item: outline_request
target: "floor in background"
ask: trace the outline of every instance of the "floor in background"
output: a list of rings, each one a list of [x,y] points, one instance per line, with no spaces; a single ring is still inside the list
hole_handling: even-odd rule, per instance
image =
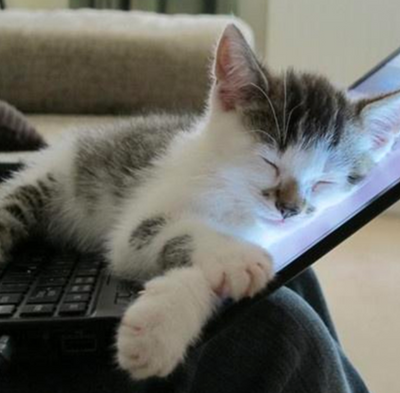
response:
[[[387,215],[377,219],[330,253],[316,264],[316,270],[321,282],[345,352],[362,375],[372,393],[400,393],[400,224],[400,218]]]

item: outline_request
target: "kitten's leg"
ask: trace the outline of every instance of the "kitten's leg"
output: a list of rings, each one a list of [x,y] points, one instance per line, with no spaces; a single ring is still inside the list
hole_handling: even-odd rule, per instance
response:
[[[11,250],[14,244],[26,237],[33,228],[39,225],[45,225],[47,218],[46,209],[57,185],[56,179],[49,173],[37,177],[21,176],[1,186],[0,203],[0,264],[6,259],[7,255]]]
[[[272,278],[273,274],[269,256],[264,250],[257,246],[225,235],[196,220],[191,219],[170,223],[158,217],[142,222],[127,236],[122,230],[114,243],[115,248],[111,253],[114,271],[125,277],[140,274],[145,270],[145,263],[150,271],[155,272],[180,267],[160,278],[150,281],[140,299],[129,307],[124,317],[118,336],[118,358],[121,366],[129,371],[134,378],[142,378],[156,375],[164,376],[171,372],[183,358],[189,345],[197,338],[215,306],[215,293],[231,297],[237,300],[258,293]],[[123,237],[129,249],[121,250]],[[122,256],[129,257],[128,260],[118,259]]]
[[[196,267],[189,267],[171,270],[163,276],[157,277],[146,284],[144,292],[134,304],[127,309],[119,328],[117,337],[118,361],[121,367],[129,372],[133,378],[140,379],[152,376],[166,376],[183,360],[187,347],[197,339],[205,323],[210,317],[216,305],[216,297],[201,270]]]

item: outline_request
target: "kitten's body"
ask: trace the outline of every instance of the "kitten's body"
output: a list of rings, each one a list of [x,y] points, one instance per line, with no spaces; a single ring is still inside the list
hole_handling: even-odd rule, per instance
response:
[[[156,363],[144,369],[140,367],[134,373],[135,377],[169,373],[184,354],[187,345],[195,339],[215,307],[215,291],[224,291],[221,281],[224,261],[237,259],[237,264],[232,263],[232,278],[230,294],[238,299],[246,293],[252,295],[263,287],[272,275],[267,254],[261,249],[243,242],[256,221],[251,203],[246,198],[244,185],[233,184],[225,172],[244,165],[250,145],[242,135],[231,129],[236,120],[233,116],[219,124],[231,141],[225,141],[224,133],[216,140],[212,130],[207,128],[207,118],[169,115],[165,114],[138,118],[118,123],[115,127],[82,132],[39,154],[28,168],[8,182],[1,190],[0,223],[8,223],[0,226],[2,252],[6,252],[17,241],[31,231],[42,231],[56,242],[68,242],[83,250],[102,250],[109,255],[110,267],[115,274],[125,278],[148,279],[168,271],[167,276],[153,280],[146,287],[146,294],[152,294],[152,288],[161,288],[157,303],[150,299],[150,309],[140,305],[146,302],[145,296],[135,303],[136,308],[134,320],[145,325],[160,317],[160,312],[169,314],[171,326],[160,323],[156,333],[169,339],[175,335],[178,341],[173,345],[168,341],[168,355],[162,356],[166,349],[159,347],[158,339],[151,334],[144,339],[157,354],[153,356]],[[246,269],[254,276],[251,283],[241,277]],[[119,361],[123,367],[130,368],[122,356]],[[119,340],[126,340],[121,332]],[[243,191],[241,198],[236,194]]]
[[[1,193],[7,195],[20,185],[35,184],[39,181],[51,182],[52,195],[40,220],[38,229],[48,230],[48,234],[58,241],[69,242],[83,250],[107,250],[108,242],[112,242],[116,233],[127,230],[126,236],[131,236],[135,227],[143,221],[161,216],[177,220],[184,216],[196,215],[206,222],[215,224],[221,231],[246,237],[246,230],[254,227],[255,222],[254,213],[246,202],[244,188],[240,199],[237,195],[239,184],[232,184],[230,177],[224,179],[224,172],[216,170],[223,164],[230,170],[246,159],[245,141],[238,134],[236,139],[229,129],[229,142],[219,143],[205,131],[205,121],[203,117],[154,114],[149,116],[133,118],[129,121],[116,122],[112,127],[84,130],[39,154],[26,170],[9,182]],[[136,267],[132,264],[130,271]]]
[[[187,347],[198,337],[202,327],[215,308],[217,295],[229,296],[237,300],[259,292],[274,277],[271,261],[263,247],[260,234],[274,230],[274,221],[302,217],[319,209],[331,200],[348,192],[355,181],[367,174],[370,167],[393,141],[392,125],[398,121],[391,114],[399,105],[399,94],[357,103],[348,102],[344,93],[336,90],[324,78],[290,74],[282,79],[271,75],[259,65],[238,31],[233,27],[228,27],[221,39],[216,56],[215,73],[216,79],[210,95],[209,107],[202,117],[155,115],[119,124],[116,128],[90,131],[43,152],[31,166],[6,184],[0,191],[0,263],[17,241],[25,237],[35,228],[40,228],[57,241],[67,241],[83,249],[103,249],[114,273],[127,278],[151,279],[139,299],[127,309],[119,330],[117,342],[119,364],[137,378],[168,375],[184,357]],[[385,105],[384,117],[379,113]],[[363,131],[371,125],[371,132]]]
[[[121,121],[110,127],[87,130],[65,140],[59,145],[45,152],[32,166],[33,177],[37,177],[36,168],[40,167],[45,177],[46,173],[52,173],[57,180],[57,197],[51,201],[51,233],[74,243],[84,250],[104,248],[110,233],[130,206],[136,206],[137,191],[149,181],[155,172],[157,159],[164,156],[172,140],[180,134],[184,134],[193,120],[186,116],[160,115],[134,118],[130,121]]]

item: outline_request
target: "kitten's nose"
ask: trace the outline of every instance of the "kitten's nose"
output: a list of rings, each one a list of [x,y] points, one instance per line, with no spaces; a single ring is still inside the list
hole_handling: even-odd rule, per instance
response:
[[[276,203],[276,207],[277,209],[281,214],[284,219],[289,218],[291,217],[299,214],[301,209],[300,208],[299,206],[286,204],[282,202],[278,201]]]

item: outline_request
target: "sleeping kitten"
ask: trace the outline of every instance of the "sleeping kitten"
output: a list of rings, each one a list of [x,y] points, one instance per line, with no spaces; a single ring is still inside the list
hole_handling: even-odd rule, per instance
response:
[[[12,246],[35,228],[43,230],[57,241],[67,240],[83,250],[102,249],[108,257],[113,273],[126,278],[149,280],[138,300],[127,309],[118,331],[117,342],[119,364],[135,378],[167,375],[181,362],[189,345],[194,342],[216,307],[218,296],[229,296],[236,300],[257,294],[274,276],[271,260],[260,240],[276,223],[303,219],[346,194],[390,148],[394,138],[393,130],[399,120],[400,93],[391,94],[370,100],[351,101],[322,77],[291,72],[276,76],[259,63],[239,31],[231,24],[225,30],[218,44],[214,65],[214,80],[205,114],[201,117],[158,115],[139,118],[121,124],[114,130],[94,130],[44,152],[32,165],[1,188],[0,217],[0,259],[4,260]]]

